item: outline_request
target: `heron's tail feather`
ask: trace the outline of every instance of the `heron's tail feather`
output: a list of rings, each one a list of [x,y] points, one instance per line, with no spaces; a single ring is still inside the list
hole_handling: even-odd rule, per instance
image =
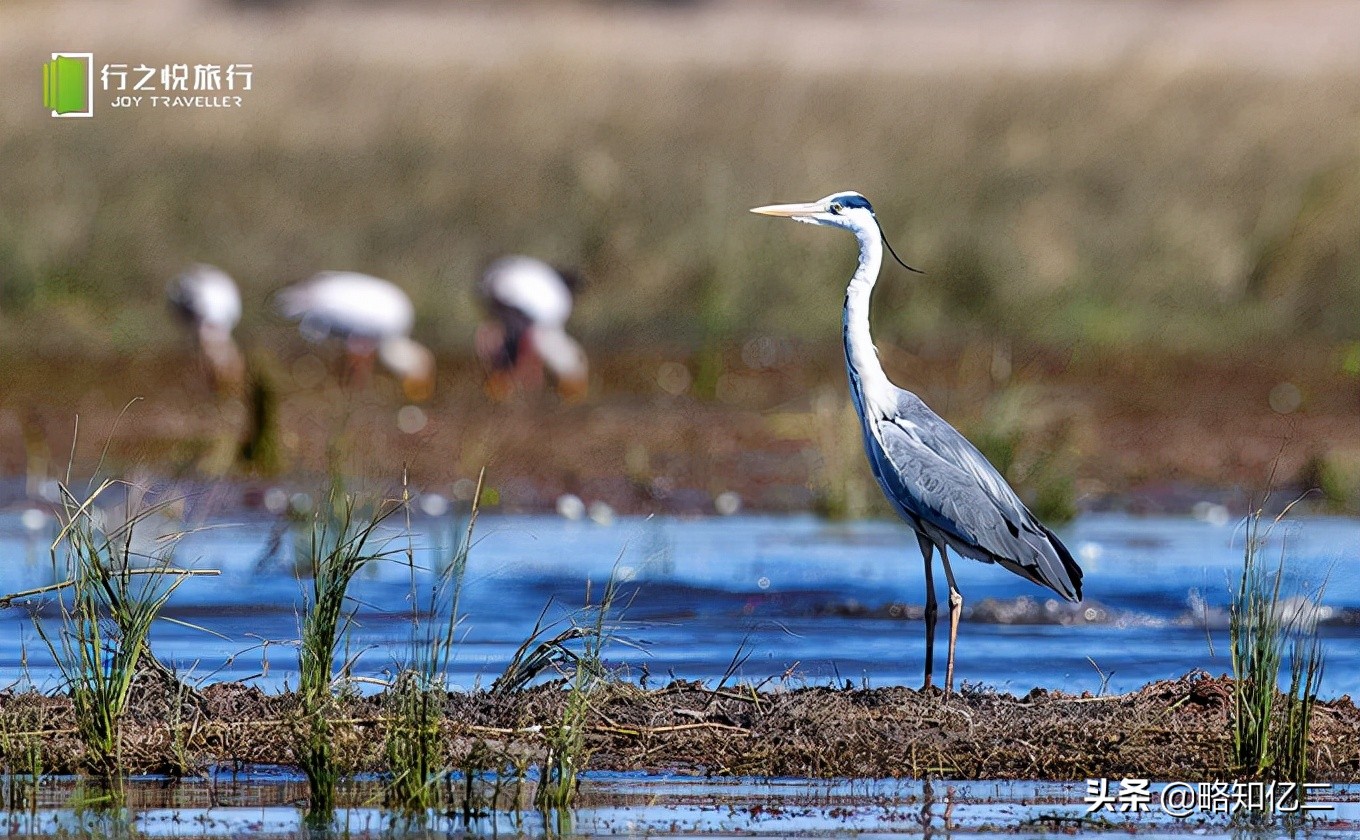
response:
[[[311,297],[309,289],[301,285],[296,285],[283,288],[274,295],[273,302],[276,310],[282,317],[295,320],[300,318],[310,306]]]
[[[1067,548],[1055,534],[1046,526],[1036,521],[1035,523],[1061,564],[1061,571],[1053,563],[1046,563],[1041,571],[1044,579],[1039,581],[1074,603],[1082,600],[1082,584],[1083,572]]]

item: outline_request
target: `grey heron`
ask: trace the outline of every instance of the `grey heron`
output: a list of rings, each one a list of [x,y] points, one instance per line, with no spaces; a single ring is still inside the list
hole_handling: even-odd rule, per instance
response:
[[[415,318],[414,307],[405,292],[389,281],[356,272],[324,271],[308,280],[282,289],[274,299],[281,315],[299,322],[299,330],[308,341],[319,341],[331,337],[343,338],[351,371],[367,371],[374,356],[400,379],[405,395],[413,401],[425,401],[433,392],[435,368],[433,353],[409,337]]]
[[[240,387],[244,379],[244,360],[231,334],[242,315],[241,297],[235,282],[222,270],[207,264],[194,264],[178,275],[167,287],[167,298],[173,310],[193,328],[208,368],[210,382],[217,391],[232,390]]]
[[[938,614],[932,574],[933,552],[938,549],[949,588],[950,627],[945,689],[952,692],[955,644],[963,601],[951,568],[947,551],[987,563],[995,563],[1035,583],[1046,586],[1070,601],[1080,601],[1082,572],[1063,543],[1029,511],[1003,477],[967,439],[910,392],[894,386],[885,375],[870,335],[869,308],[871,293],[880,272],[884,245],[902,266],[920,274],[901,260],[888,242],[869,202],[857,192],[838,192],[812,203],[763,206],[751,212],[848,230],[856,236],[860,250],[858,266],[848,285],[843,312],[843,337],[851,396],[860,420],[865,449],[876,481],[899,516],[915,530],[924,562],[926,593],[926,649],[924,685],[932,683],[935,622]]]
[[[542,380],[542,368],[546,367],[556,381],[559,392],[568,399],[585,396],[588,383],[588,361],[580,344],[567,333],[565,327],[573,307],[573,296],[577,282],[574,276],[534,257],[508,256],[493,261],[483,273],[476,290],[490,319],[477,330],[476,349],[489,372],[487,390],[495,399],[503,399],[517,388],[537,388]]]

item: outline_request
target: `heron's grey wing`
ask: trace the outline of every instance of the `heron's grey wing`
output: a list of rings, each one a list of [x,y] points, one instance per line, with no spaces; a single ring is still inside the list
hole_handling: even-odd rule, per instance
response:
[[[961,434],[908,392],[902,392],[896,416],[875,421],[885,455],[901,485],[896,489],[905,507],[944,535],[954,550],[976,559],[1000,563],[1022,575],[1051,588],[1068,599],[1080,600],[1081,571],[1061,541],[1031,514],[997,470]]]

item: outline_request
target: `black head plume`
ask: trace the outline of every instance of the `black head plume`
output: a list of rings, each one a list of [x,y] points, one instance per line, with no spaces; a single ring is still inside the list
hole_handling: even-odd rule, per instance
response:
[[[875,215],[874,220],[880,231],[881,237],[888,250],[897,263],[908,270],[915,273],[925,275],[924,271],[915,268],[905,263],[897,254],[893,248],[876,216]]]

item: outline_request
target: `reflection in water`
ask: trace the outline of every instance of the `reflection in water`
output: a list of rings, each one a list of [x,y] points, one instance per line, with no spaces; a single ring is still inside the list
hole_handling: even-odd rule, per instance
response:
[[[258,773],[220,774],[209,781],[169,785],[157,780],[129,782],[123,804],[113,805],[68,782],[45,783],[34,805],[10,809],[4,816],[9,836],[50,837],[246,837],[305,836],[315,838],[473,836],[589,837],[688,834],[795,836],[903,833],[930,838],[962,836],[1044,837],[1059,827],[1084,825],[1085,783],[879,780],[715,779],[634,774],[586,774],[577,807],[573,811],[535,812],[502,798],[495,807],[466,812],[401,815],[372,807],[381,797],[380,782],[357,782],[344,787],[340,805],[324,829],[307,831],[304,819],[305,785],[300,778],[262,767]],[[1189,826],[1155,809],[1145,813],[1110,814],[1104,829],[1136,834],[1179,834],[1193,826],[1195,836],[1215,839],[1235,836],[1227,818],[1210,816]],[[1334,786],[1327,802],[1335,810],[1319,811],[1308,832],[1314,838],[1341,837],[1360,813],[1356,786]]]

